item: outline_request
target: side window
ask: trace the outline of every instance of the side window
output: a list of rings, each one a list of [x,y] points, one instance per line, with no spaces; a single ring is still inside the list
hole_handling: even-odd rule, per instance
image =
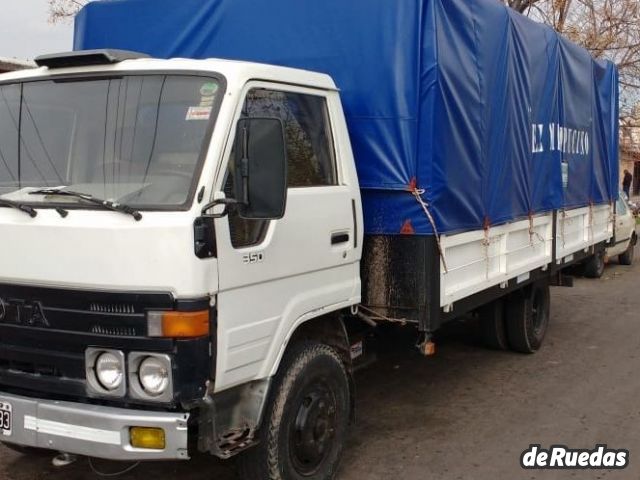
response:
[[[285,128],[285,136],[289,165],[288,171],[290,188],[337,185],[337,180],[333,145],[325,97],[255,88],[248,93],[242,113],[243,117],[268,117],[281,119]]]
[[[289,188],[332,186],[337,184],[336,164],[326,99],[320,96],[264,89],[259,88],[248,92],[241,114],[242,118],[278,118],[283,121],[288,159],[288,184]],[[242,219],[235,213],[230,213],[229,220],[232,244],[234,248],[243,248],[262,243],[267,230],[268,221]],[[233,163],[231,162],[225,184],[225,192],[228,198],[234,195]]]

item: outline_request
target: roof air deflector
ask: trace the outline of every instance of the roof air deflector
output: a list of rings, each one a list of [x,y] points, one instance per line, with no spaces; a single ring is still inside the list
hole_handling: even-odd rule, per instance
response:
[[[40,56],[35,59],[36,64],[41,67],[47,67],[51,69],[74,67],[104,65],[115,64],[126,60],[148,58],[150,57],[143,53],[121,50],[87,50],[53,54]]]

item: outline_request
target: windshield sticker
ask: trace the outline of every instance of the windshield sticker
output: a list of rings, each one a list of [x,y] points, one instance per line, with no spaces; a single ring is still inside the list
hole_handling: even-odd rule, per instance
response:
[[[206,83],[201,87],[200,92],[201,96],[206,97],[215,96],[218,90],[218,86],[217,84],[212,82],[207,82],[209,83]]]
[[[203,84],[200,90],[201,99],[200,103],[200,107],[213,107],[219,87],[216,83],[208,82]]]
[[[205,120],[205,121],[210,119],[212,108],[211,106],[206,107],[200,106],[194,107],[189,107],[186,117],[186,121]]]

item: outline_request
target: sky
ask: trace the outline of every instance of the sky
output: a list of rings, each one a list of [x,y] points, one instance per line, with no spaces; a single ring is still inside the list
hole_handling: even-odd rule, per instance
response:
[[[72,50],[73,25],[69,23],[52,25],[48,21],[48,5],[47,0],[2,0],[0,20],[0,57],[4,57],[24,59],[32,59],[40,54],[53,53]]]

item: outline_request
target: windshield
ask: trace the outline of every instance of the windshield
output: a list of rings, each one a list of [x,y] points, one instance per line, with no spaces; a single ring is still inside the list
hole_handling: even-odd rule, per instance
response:
[[[0,85],[0,196],[6,199],[31,203],[77,204],[79,200],[72,197],[29,195],[34,190],[60,187],[140,208],[169,208],[186,206],[192,199],[211,123],[215,121],[219,82],[213,78],[173,75],[134,75],[122,77],[73,80],[52,80]],[[84,208],[92,208],[81,202]]]
[[[616,211],[618,215],[623,216],[627,214],[627,207],[626,196],[625,194],[621,194],[618,199],[617,202]]]

